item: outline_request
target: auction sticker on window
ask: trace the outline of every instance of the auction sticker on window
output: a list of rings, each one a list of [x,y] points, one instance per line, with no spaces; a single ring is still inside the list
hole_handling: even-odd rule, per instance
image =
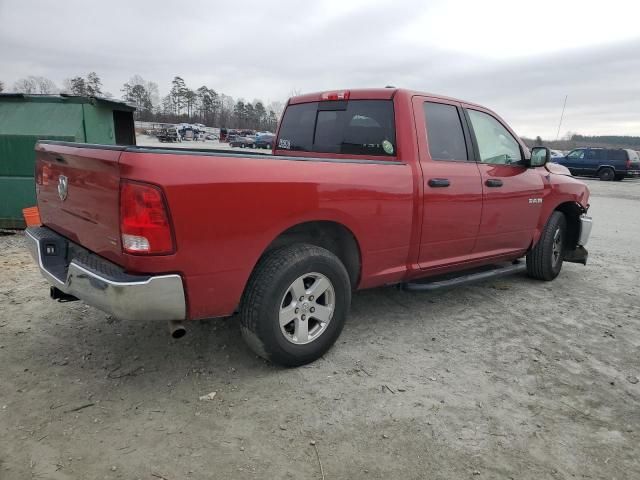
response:
[[[291,144],[290,140],[283,139],[279,139],[278,146],[279,148],[288,150],[291,148]]]
[[[387,140],[383,140],[382,145],[383,149],[386,154],[391,155],[394,153],[394,148],[391,142]]]

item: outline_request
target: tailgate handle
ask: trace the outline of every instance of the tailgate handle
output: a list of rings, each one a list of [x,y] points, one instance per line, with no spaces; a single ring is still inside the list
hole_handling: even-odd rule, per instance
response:
[[[66,163],[66,160],[61,156],[57,156],[53,158],[55,159],[55,161],[62,163]]]
[[[433,188],[438,188],[449,187],[451,182],[447,179],[441,178],[433,178],[428,180],[428,185]]]

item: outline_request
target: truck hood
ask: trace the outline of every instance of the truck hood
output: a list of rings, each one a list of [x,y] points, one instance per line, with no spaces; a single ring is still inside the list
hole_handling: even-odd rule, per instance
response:
[[[550,172],[551,173],[561,175],[572,176],[569,170],[569,169],[562,165],[556,163],[550,162],[548,162],[545,166],[546,170]]]

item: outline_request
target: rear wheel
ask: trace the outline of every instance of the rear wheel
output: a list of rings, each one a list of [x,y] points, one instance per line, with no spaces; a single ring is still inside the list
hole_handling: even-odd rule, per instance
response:
[[[549,281],[555,279],[560,272],[563,263],[566,232],[566,219],[563,213],[554,210],[548,221],[536,246],[527,254],[526,259],[527,272],[530,277],[542,280]]]
[[[615,177],[615,172],[612,168],[608,167],[605,167],[598,172],[598,175],[601,181],[610,181],[614,179]]]
[[[334,254],[325,249],[307,244],[297,244],[270,252],[262,259],[251,277],[244,296],[241,309],[241,330],[244,338],[253,351],[264,358],[283,366],[297,366],[311,362],[322,356],[334,343],[342,331],[351,302],[351,287],[348,274],[344,266]]]

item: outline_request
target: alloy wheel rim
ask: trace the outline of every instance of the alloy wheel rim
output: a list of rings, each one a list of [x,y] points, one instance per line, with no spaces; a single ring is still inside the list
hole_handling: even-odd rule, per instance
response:
[[[324,274],[312,272],[300,276],[291,283],[281,300],[279,312],[279,323],[281,332],[288,341],[294,344],[301,345],[311,343],[326,331],[335,310],[335,291],[331,282]]]
[[[552,259],[554,268],[559,262],[562,250],[562,237],[560,228],[557,228],[554,234],[552,249]]]

